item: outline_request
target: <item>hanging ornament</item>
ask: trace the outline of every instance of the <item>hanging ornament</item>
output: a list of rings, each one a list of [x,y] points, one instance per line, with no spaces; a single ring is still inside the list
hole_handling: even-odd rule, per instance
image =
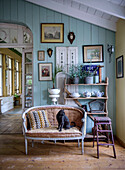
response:
[[[74,32],[69,32],[68,37],[68,39],[70,42],[72,44],[75,38],[75,36]]]
[[[50,47],[47,51],[49,57],[51,57],[53,52],[53,51]]]

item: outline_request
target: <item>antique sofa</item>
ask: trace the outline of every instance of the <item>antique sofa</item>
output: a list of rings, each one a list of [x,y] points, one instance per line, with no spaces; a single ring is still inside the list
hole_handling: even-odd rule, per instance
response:
[[[47,105],[43,106],[40,106],[32,107],[28,109],[22,114],[23,122],[23,132],[25,140],[25,150],[26,154],[29,152],[27,151],[28,145],[28,140],[31,140],[32,142],[32,148],[34,144],[34,140],[41,140],[42,142],[45,140],[51,140],[56,142],[58,140],[65,140],[63,141],[70,140],[78,140],[78,148],[80,145],[80,139],[81,141],[81,152],[83,155],[84,151],[84,140],[86,133],[86,113],[82,108],[78,107],[69,106],[63,105]],[[67,130],[63,129],[60,133],[58,129],[57,131],[58,124],[56,119],[56,115],[60,109],[64,109],[65,113],[68,117],[70,122],[75,122],[76,123],[76,127],[71,128]],[[39,125],[38,121],[37,124],[33,125],[34,121],[36,123],[35,121],[36,117],[33,121],[32,119],[33,115],[37,115],[42,113],[46,114],[48,122],[48,126],[46,128],[44,120],[40,120],[41,123]],[[41,119],[41,117],[38,118]],[[30,114],[30,118],[29,116]]]

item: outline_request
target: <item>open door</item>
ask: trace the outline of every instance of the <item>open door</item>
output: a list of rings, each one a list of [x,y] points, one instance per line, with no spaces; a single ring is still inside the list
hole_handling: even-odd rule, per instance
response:
[[[23,50],[22,66],[22,109],[24,110],[33,106],[33,82],[32,84],[33,80],[33,49],[31,48],[26,48],[24,49]]]

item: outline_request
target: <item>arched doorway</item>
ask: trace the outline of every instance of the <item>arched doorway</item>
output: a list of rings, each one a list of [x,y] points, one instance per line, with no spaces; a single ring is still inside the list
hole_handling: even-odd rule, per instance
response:
[[[0,23],[0,52],[2,57],[1,62],[0,69],[1,71],[0,76],[1,80],[0,89],[0,100],[2,104],[1,109],[2,114],[4,114],[5,109],[4,108],[4,103],[5,105],[7,100],[7,102],[11,101],[10,102],[11,107],[8,110],[12,108],[12,97],[16,102],[16,97],[17,99],[20,95],[19,103],[21,99],[22,109],[24,110],[29,107],[33,106],[33,83],[32,85],[33,76],[32,72],[33,60],[32,53],[33,55],[33,36],[31,31],[28,27],[21,25],[5,23]],[[21,75],[19,74],[21,71]]]

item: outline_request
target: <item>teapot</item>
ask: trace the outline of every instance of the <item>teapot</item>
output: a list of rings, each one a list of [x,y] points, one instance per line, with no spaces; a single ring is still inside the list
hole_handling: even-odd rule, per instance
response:
[[[104,94],[104,92],[98,91],[96,93],[95,91],[95,96],[98,97],[102,97]]]
[[[80,94],[76,92],[72,93],[71,92],[71,97],[75,97],[76,98],[80,97]]]
[[[91,92],[86,91],[83,93],[84,97],[91,97]]]

